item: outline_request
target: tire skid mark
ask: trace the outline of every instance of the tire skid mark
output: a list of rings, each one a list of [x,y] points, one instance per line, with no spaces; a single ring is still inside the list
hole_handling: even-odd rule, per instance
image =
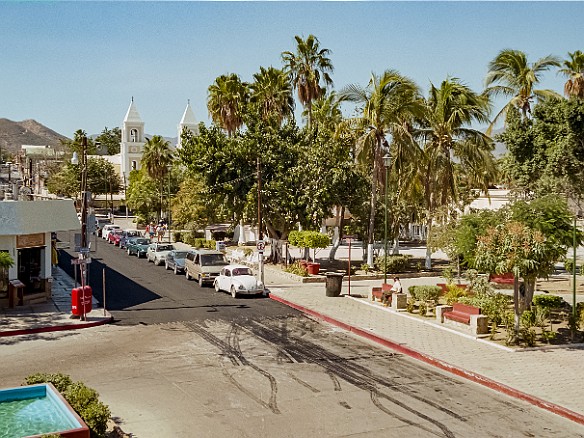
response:
[[[466,419],[446,408],[412,393],[402,385],[396,385],[388,384],[385,378],[371,374],[369,370],[353,362],[344,362],[341,357],[309,341],[302,339],[295,339],[293,343],[288,339],[279,339],[281,333],[270,327],[253,321],[248,329],[257,337],[279,349],[286,348],[289,354],[296,354],[304,358],[304,362],[308,362],[316,364],[351,384],[364,390],[370,391],[377,391],[376,384],[406,395],[464,422]],[[446,437],[454,437],[453,433],[443,424],[410,407],[383,393],[383,398],[393,401],[415,415],[426,420],[444,432]],[[401,420],[401,417],[386,409],[382,409],[382,411]],[[406,422],[415,427],[423,427],[417,423]],[[288,349],[294,349],[294,353]]]
[[[294,375],[293,373],[289,372],[288,375],[295,381],[301,385],[305,387],[314,393],[320,393],[321,391]]]
[[[327,371],[326,372],[329,377],[333,383],[335,393],[336,392],[342,391],[341,385],[339,381],[335,375],[332,371],[327,369]]]

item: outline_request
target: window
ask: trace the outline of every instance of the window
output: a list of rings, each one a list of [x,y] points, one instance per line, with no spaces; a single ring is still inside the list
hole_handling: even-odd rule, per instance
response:
[[[136,129],[131,129],[130,132],[130,141],[133,142],[138,142],[138,130]]]
[[[137,168],[137,163],[135,160],[131,162],[131,170],[136,170]]]
[[[234,269],[233,270],[233,276],[252,275],[253,275],[251,269],[247,268],[236,268]]]

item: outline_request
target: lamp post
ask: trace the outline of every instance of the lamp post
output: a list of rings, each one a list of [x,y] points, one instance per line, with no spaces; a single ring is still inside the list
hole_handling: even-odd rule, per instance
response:
[[[387,236],[388,232],[387,225],[388,193],[388,189],[389,169],[391,165],[391,156],[389,150],[383,157],[383,162],[385,169],[385,176],[384,211],[385,211],[384,218],[384,228],[385,226],[384,235],[384,284],[387,284]]]

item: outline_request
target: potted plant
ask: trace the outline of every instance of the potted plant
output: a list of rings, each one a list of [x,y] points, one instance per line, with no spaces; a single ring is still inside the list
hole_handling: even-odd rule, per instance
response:
[[[314,231],[291,231],[288,238],[290,245],[301,248],[313,249],[313,260],[316,260],[316,254],[318,249],[326,248],[330,243],[330,236]],[[301,260],[300,264],[308,270],[309,274],[315,275],[319,273],[320,269],[320,264],[315,262],[310,263],[306,260]]]
[[[14,265],[14,261],[8,252],[4,251],[0,251],[0,297],[6,297],[8,293],[8,269]]]

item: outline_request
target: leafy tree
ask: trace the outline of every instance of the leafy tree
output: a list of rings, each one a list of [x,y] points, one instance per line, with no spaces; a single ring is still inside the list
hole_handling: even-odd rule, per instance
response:
[[[154,218],[150,215],[155,211],[160,211],[161,207],[157,182],[150,178],[145,169],[144,167],[139,170],[134,170],[130,172],[126,194],[127,206],[134,211],[139,218],[139,222],[148,222]]]
[[[89,136],[88,138],[85,131],[81,129],[74,132],[73,140],[65,139],[67,140],[60,140],[62,145],[72,153],[76,151],[80,158],[83,152],[82,141],[83,137],[87,137],[87,153],[90,155],[95,155],[97,151],[95,143]]]
[[[106,126],[97,138],[95,138],[95,143],[99,142],[102,149],[106,150],[108,155],[114,155],[120,153],[121,131],[119,127],[116,127],[110,130]]]
[[[218,76],[215,81],[208,89],[208,94],[207,107],[213,122],[226,131],[230,137],[243,125],[245,110],[249,97],[248,84],[241,81],[238,75],[234,74]]]
[[[519,109],[524,119],[531,113],[531,101],[536,97],[541,100],[552,97],[560,97],[555,91],[537,89],[536,87],[543,73],[553,67],[557,67],[561,64],[559,58],[549,55],[530,64],[525,53],[519,50],[503,49],[489,64],[489,70],[485,79],[486,88],[485,92],[488,97],[503,96],[512,98],[495,117],[487,132],[489,135],[495,123],[501,118],[505,116],[511,107]]]
[[[185,229],[196,230],[203,228],[210,223],[218,222],[218,214],[221,210],[220,206],[208,202],[207,192],[207,188],[200,176],[187,176],[181,183],[179,189],[174,198],[172,206],[172,214],[174,226]]]
[[[159,220],[162,213],[164,189],[165,179],[173,162],[174,158],[173,154],[170,148],[170,143],[162,138],[161,136],[156,135],[149,139],[148,139],[144,147],[142,158],[142,164],[150,178],[157,182],[159,190],[160,201]]]
[[[296,44],[296,52],[286,51],[282,53],[282,59],[285,65],[285,70],[290,76],[293,87],[297,90],[299,99],[302,105],[308,109],[308,125],[310,126],[312,122],[312,102],[324,94],[324,89],[328,86],[332,85],[333,82],[329,74],[333,72],[333,66],[331,61],[328,57],[331,52],[329,49],[321,49],[319,40],[315,36],[311,34],[304,40],[299,36],[295,36]],[[320,86],[322,81],[325,87]]]
[[[263,121],[269,123],[272,118],[279,127],[286,118],[293,117],[294,107],[294,102],[291,84],[288,79],[288,75],[282,70],[271,67],[268,68],[260,67],[260,72],[254,75],[254,81],[249,85],[250,93],[249,101],[259,114]]]
[[[564,92],[566,96],[573,96],[581,99],[584,98],[584,54],[579,50],[568,54],[570,60],[564,60],[562,64],[563,67],[559,70],[559,73],[567,77],[568,79],[564,87]]]

